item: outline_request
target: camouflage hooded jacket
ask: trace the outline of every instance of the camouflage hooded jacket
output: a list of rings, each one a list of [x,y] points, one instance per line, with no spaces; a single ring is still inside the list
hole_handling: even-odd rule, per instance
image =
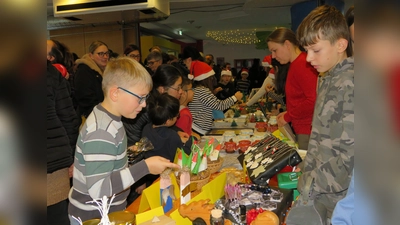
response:
[[[318,92],[314,112],[312,124],[312,130],[307,154],[305,158],[302,170],[303,174],[299,179],[298,190],[302,192],[307,179],[311,177],[314,181],[310,189],[322,193],[337,193],[347,190],[349,185],[354,165],[354,58],[347,58],[337,65],[322,77],[319,78]]]

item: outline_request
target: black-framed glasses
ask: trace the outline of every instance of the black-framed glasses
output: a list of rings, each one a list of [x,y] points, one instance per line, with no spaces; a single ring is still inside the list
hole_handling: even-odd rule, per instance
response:
[[[110,52],[108,51],[106,52],[99,52],[95,54],[97,54],[101,57],[108,56],[110,55]]]
[[[175,88],[171,86],[168,86],[168,88],[170,88],[174,90],[180,92],[178,91],[182,90],[182,87],[180,86],[177,87],[179,88]]]
[[[154,63],[159,61],[161,60],[155,60],[153,61],[148,61],[146,66],[149,67],[153,65],[154,65]]]
[[[149,96],[148,94],[144,96],[142,96],[142,97],[135,94],[121,87],[118,87],[118,89],[120,89],[138,98],[139,100],[139,104],[141,104],[146,101],[146,100]]]
[[[130,54],[129,57],[135,58],[139,58],[142,56],[140,54],[136,55],[134,54]]]

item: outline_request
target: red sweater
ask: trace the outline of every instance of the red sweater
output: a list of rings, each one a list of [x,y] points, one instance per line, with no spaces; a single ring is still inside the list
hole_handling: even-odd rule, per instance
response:
[[[175,125],[180,128],[185,132],[190,135],[192,134],[192,116],[190,111],[188,107],[184,107],[180,110],[179,114],[180,114],[178,119],[177,120]]]
[[[284,117],[286,122],[291,122],[294,130],[296,134],[310,134],[313,114],[316,97],[316,89],[318,73],[306,60],[307,53],[303,52],[292,62],[291,62],[287,77],[285,89],[286,95],[287,112]]]

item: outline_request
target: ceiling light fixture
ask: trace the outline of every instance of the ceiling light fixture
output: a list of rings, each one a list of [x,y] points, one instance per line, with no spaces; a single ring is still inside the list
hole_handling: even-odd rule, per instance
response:
[[[255,44],[260,42],[256,35],[256,29],[254,29],[248,30],[250,29],[243,30],[237,29],[235,30],[215,31],[207,31],[206,36],[211,38],[221,43],[226,44]]]

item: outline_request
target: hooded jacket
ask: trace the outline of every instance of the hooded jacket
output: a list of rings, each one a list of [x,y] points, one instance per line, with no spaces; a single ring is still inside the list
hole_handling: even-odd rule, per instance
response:
[[[90,58],[89,54],[85,54],[81,59],[76,60],[77,70],[75,76],[75,98],[78,105],[77,114],[86,117],[91,113],[93,109],[96,105],[104,100],[104,95],[102,89],[102,78],[103,72],[95,62]]]

